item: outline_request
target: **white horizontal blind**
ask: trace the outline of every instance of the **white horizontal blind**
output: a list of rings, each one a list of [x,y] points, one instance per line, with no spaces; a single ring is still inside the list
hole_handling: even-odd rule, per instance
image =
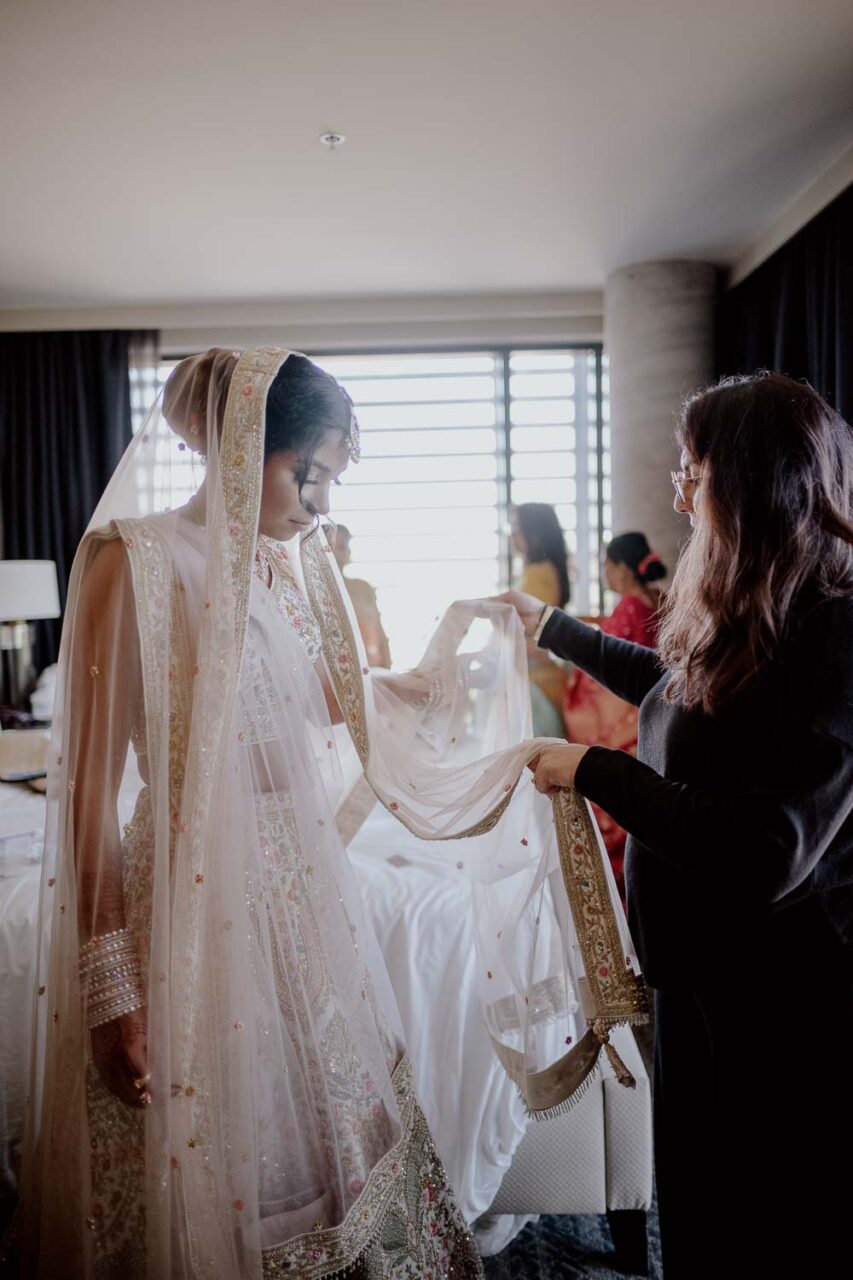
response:
[[[321,364],[343,383],[354,400],[361,431],[362,461],[347,471],[343,489],[336,491],[333,517],[353,532],[351,576],[366,577],[377,589],[395,666],[414,666],[437,617],[456,599],[495,593],[501,586],[501,525],[504,513],[498,470],[501,447],[502,374],[498,358],[489,352],[320,358]]]
[[[156,454],[149,464],[153,469],[154,491],[154,510],[162,510],[164,505],[160,495],[169,491],[173,504],[182,505],[196,492],[204,477],[204,464],[197,454],[187,448],[176,458],[174,449],[170,449],[163,441],[158,441]],[[150,409],[176,362],[162,362],[152,369],[143,367],[130,368],[131,414],[134,435],[140,430]],[[139,487],[142,492],[150,492],[150,476],[139,472]]]
[[[354,400],[362,432],[363,462],[349,469],[332,515],[353,533],[353,576],[363,576],[376,585],[396,667],[415,663],[435,620],[453,599],[489,594],[509,586],[508,505],[531,501],[552,502],[563,525],[574,566],[573,608],[586,613],[600,609],[599,564],[600,535],[609,522],[609,509],[600,510],[599,489],[601,478],[597,351],[575,350],[455,352],[318,357],[319,362],[340,380]]]

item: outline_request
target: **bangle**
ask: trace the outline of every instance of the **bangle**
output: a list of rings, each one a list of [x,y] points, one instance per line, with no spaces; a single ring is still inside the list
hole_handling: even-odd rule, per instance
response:
[[[542,634],[554,610],[553,606],[547,604],[543,607],[534,635],[534,642],[538,644]]]
[[[144,1006],[141,968],[132,935],[126,927],[93,938],[81,946],[79,954],[79,973],[87,1024],[89,1030]]]

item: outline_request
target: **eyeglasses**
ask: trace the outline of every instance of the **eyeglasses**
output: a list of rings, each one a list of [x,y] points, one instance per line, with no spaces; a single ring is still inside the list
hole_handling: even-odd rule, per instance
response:
[[[691,500],[693,494],[701,479],[701,475],[692,475],[691,473],[682,470],[678,471],[671,471],[671,479],[679,499],[683,502],[687,502]]]

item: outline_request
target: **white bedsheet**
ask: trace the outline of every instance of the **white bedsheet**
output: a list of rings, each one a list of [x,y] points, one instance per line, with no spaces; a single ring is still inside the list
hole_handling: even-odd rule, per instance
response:
[[[45,798],[22,784],[0,784],[0,1197],[14,1194],[16,1187],[13,1167],[23,1128],[32,1022],[35,957],[35,935],[40,877],[41,832],[44,828]]]
[[[419,1098],[466,1221],[472,1223],[490,1208],[528,1124],[521,1098],[496,1060],[484,1026],[476,988],[470,881],[448,877],[445,868],[431,859],[426,844],[411,835],[378,803],[348,847],[361,886],[366,908],[379,939],[399,1007]],[[483,1253],[497,1252],[529,1219],[504,1218],[476,1233]]]

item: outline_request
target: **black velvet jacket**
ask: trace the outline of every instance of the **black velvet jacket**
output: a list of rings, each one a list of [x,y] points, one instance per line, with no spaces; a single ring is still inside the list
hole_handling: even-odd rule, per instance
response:
[[[790,939],[795,918],[786,915],[784,931],[774,924],[784,912],[804,910],[812,916],[818,902],[848,956],[853,949],[853,599],[824,600],[808,614],[776,663],[749,691],[714,717],[663,700],[668,677],[653,651],[602,633],[557,610],[548,618],[539,645],[572,662],[622,698],[640,708],[638,758],[602,747],[590,747],[577,770],[576,787],[629,831],[625,867],[630,926],[648,982],[661,989],[692,988],[727,966],[742,973],[749,947],[773,947],[774,932]],[[755,957],[758,968],[770,957]]]

